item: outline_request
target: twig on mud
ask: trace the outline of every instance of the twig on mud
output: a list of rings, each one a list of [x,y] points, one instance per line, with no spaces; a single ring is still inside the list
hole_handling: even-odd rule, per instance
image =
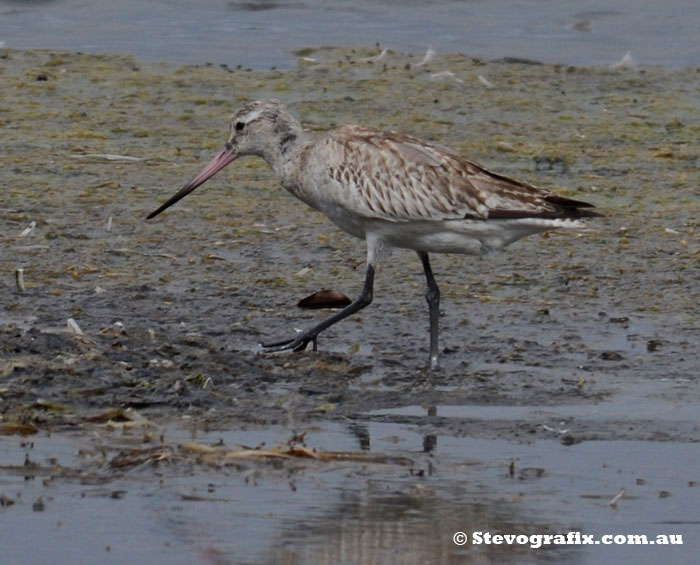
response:
[[[614,496],[608,503],[609,504],[606,504],[612,508],[617,509],[617,503],[624,495],[626,491],[623,487],[619,493]]]
[[[244,447],[236,449],[224,449],[196,443],[185,443],[178,446],[181,451],[200,455],[203,462],[213,464],[219,464],[237,460],[282,459],[308,459],[325,462],[336,461],[342,461],[368,463],[410,465],[413,461],[404,457],[397,457],[380,454],[369,454],[358,452],[326,452],[300,445],[285,445],[268,448],[254,448]]]
[[[76,159],[92,159],[108,161],[117,161],[138,162],[143,161],[143,158],[136,157],[123,155],[113,154],[108,154],[97,153],[93,154],[71,154],[70,157]]]

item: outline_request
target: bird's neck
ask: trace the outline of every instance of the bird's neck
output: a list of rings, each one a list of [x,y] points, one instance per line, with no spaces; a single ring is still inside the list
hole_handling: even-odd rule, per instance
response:
[[[271,167],[284,187],[291,190],[298,182],[298,175],[301,155],[308,146],[313,140],[313,136],[310,132],[306,131],[298,124],[292,124],[292,126],[280,133],[276,143],[268,147],[263,157]]]

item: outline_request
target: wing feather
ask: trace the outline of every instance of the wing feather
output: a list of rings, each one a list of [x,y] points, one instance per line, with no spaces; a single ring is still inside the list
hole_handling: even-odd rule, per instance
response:
[[[324,162],[328,165],[328,174],[340,185],[345,201],[356,212],[364,216],[394,221],[411,220],[487,219],[539,217],[544,218],[562,218],[596,214],[585,209],[593,206],[587,203],[564,198],[548,191],[492,172],[445,147],[402,134],[382,131],[362,126],[345,126],[326,134]]]

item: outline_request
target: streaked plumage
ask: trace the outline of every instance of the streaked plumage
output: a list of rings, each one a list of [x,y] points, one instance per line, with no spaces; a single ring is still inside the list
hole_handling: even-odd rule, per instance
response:
[[[591,210],[591,204],[558,196],[554,193],[492,172],[443,146],[400,133],[381,131],[370,127],[350,125],[316,135],[304,130],[279,101],[261,100],[250,104],[235,114],[231,122],[231,134],[225,148],[187,185],[148,217],[153,217],[188,194],[240,155],[262,156],[273,169],[284,187],[297,197],[325,214],[343,230],[366,240],[368,249],[366,282],[360,298],[324,322],[288,340],[265,346],[270,350],[302,350],[326,328],[369,304],[372,299],[373,278],[379,249],[384,245],[414,249],[421,259],[426,275],[431,326],[431,367],[436,367],[438,358],[438,320],[439,290],[434,280],[428,258],[429,252],[481,254],[501,248],[524,236],[551,229],[580,227],[579,217],[600,215]]]

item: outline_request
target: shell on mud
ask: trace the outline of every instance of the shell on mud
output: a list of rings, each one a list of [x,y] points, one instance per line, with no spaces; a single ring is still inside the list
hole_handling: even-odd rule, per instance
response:
[[[351,300],[343,293],[336,290],[322,289],[300,300],[297,304],[298,308],[311,309],[334,308],[342,308],[350,304]]]

